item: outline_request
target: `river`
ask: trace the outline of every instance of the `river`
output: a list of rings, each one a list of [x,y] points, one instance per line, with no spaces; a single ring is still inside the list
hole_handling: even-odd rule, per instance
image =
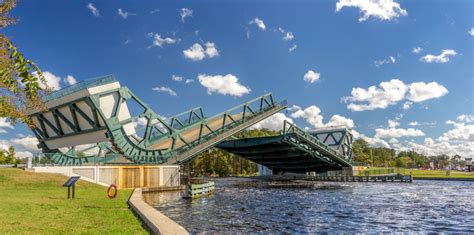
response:
[[[144,199],[161,212],[193,233],[207,232],[276,233],[355,232],[423,232],[474,233],[474,182],[448,181],[415,181],[411,183],[360,183],[318,182],[296,188],[283,186],[273,187],[264,182],[238,178],[216,178],[216,193],[210,196],[192,200],[181,199],[179,193],[173,192],[144,194]]]

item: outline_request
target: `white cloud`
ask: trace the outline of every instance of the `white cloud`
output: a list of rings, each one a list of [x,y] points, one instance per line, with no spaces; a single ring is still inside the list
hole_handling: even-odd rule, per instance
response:
[[[20,159],[28,158],[33,157],[33,154],[31,152],[27,151],[17,151],[15,154],[15,158]]]
[[[168,87],[160,86],[162,87],[156,87],[152,88],[153,91],[162,92],[168,93],[169,95],[173,96],[177,96],[177,93],[170,88]]]
[[[391,138],[389,141],[390,144],[395,144],[399,143],[398,139],[394,138]]]
[[[319,80],[320,78],[320,73],[315,72],[311,70],[308,70],[304,75],[304,81],[311,83],[313,83]]]
[[[284,38],[283,36],[283,40],[288,41],[290,41],[294,39],[294,36],[292,32],[286,32]]]
[[[9,128],[13,129],[13,127],[7,120],[7,118],[4,118],[0,117],[0,128]]]
[[[173,74],[172,76],[172,80],[175,81],[179,82],[183,81],[183,77],[179,76]]]
[[[319,128],[334,127],[344,126],[348,128],[353,128],[354,124],[353,120],[344,117],[339,115],[333,115],[327,123],[324,123],[322,114],[320,109],[317,106],[313,105],[305,109],[301,109],[301,108],[297,106],[293,106],[290,110],[294,111],[290,116],[293,118],[302,118],[311,125],[315,128]]]
[[[402,16],[406,16],[408,14],[406,10],[401,8],[399,3],[395,2],[392,0],[339,0],[336,4],[336,11],[340,11],[343,7],[354,7],[359,8],[361,15],[358,22],[364,21],[372,17],[382,20],[391,20]]]
[[[44,71],[43,74],[44,77],[48,86],[53,90],[57,90],[61,89],[61,87],[60,83],[62,79],[58,76],[57,76],[52,73],[48,71]],[[43,83],[39,83],[40,87],[44,89],[45,87]]]
[[[215,43],[210,42],[206,42],[205,44],[206,48],[206,51],[205,51],[208,57],[211,58],[219,56],[219,52],[216,47],[215,44]]]
[[[293,46],[289,48],[289,52],[293,52],[297,47],[296,43],[294,46],[293,44]]]
[[[123,19],[127,19],[130,16],[136,15],[135,13],[127,12],[123,10],[120,7],[117,12],[119,16],[123,18]]]
[[[266,30],[266,27],[262,19],[261,21],[259,18],[255,18],[248,23],[250,24],[255,24],[262,30]]]
[[[381,65],[388,64],[395,64],[396,62],[396,61],[395,57],[391,56],[390,55],[388,59],[380,60],[378,60],[374,61],[374,63],[376,67],[380,67]]]
[[[388,120],[388,127],[390,128],[394,128],[400,125],[400,123],[396,120]]]
[[[195,81],[192,79],[185,79],[184,77],[175,75],[172,75],[172,80],[178,82],[183,82],[183,80],[186,85],[191,83]]]
[[[39,150],[37,146],[39,142],[38,141],[36,137],[30,136],[23,136],[18,138],[12,139],[9,142],[12,144],[19,145],[27,149],[28,150],[37,151]]]
[[[390,146],[386,141],[381,139],[368,137],[367,136],[361,135],[361,138],[367,142],[368,142],[369,145],[373,147],[380,147],[389,148]]]
[[[342,116],[338,115],[333,115],[330,119],[325,125],[327,127],[335,127],[342,126],[350,128],[353,128],[354,126],[354,122],[352,119],[346,118]]]
[[[376,133],[374,137],[380,139],[391,138],[410,137],[414,137],[423,136],[426,134],[422,131],[417,129],[411,128],[406,129],[400,128],[389,127],[388,129],[377,128],[375,131]]]
[[[343,98],[344,101],[353,101],[346,107],[353,111],[360,111],[377,109],[378,108],[383,109],[390,105],[392,105],[405,98],[405,94],[408,89],[406,85],[401,81],[397,79],[386,82],[379,83],[379,87],[372,86],[367,89],[359,88],[353,88],[351,92],[352,96]],[[368,102],[368,104],[357,104],[352,102]]]
[[[407,99],[413,102],[420,102],[431,99],[440,97],[445,95],[449,92],[448,91],[445,87],[435,82],[426,83],[422,82],[417,82],[409,85],[409,91]]]
[[[204,49],[200,44],[196,43],[188,49],[183,51],[183,53],[185,57],[194,61],[199,61],[204,59],[206,55]]]
[[[8,122],[6,118],[4,118],[0,117],[0,133],[7,133],[7,131],[3,128],[8,128],[13,129],[13,126]]]
[[[219,52],[216,47],[214,43],[210,42],[206,42],[205,44],[206,48],[205,50],[199,43],[196,43],[192,46],[186,50],[183,51],[183,54],[185,57],[194,61],[198,61],[202,60],[207,57],[211,58],[219,56]]]
[[[177,39],[171,38],[170,37],[162,38],[160,34],[157,34],[149,33],[149,36],[153,36],[153,43],[150,47],[158,46],[161,47],[166,44],[175,44],[177,41]]]
[[[417,47],[413,48],[412,52],[416,54],[420,53],[420,52],[424,49],[420,47]]]
[[[446,63],[450,61],[450,56],[454,56],[458,54],[457,53],[455,50],[451,49],[445,49],[443,50],[442,50],[441,54],[437,55],[428,54],[420,58],[420,59],[422,62],[431,63]]]
[[[402,108],[405,110],[407,110],[411,108],[413,104],[413,102],[408,101],[404,103]]]
[[[454,126],[454,128],[444,133],[443,134],[443,135],[438,138],[438,140],[443,142],[450,141],[457,141],[474,142],[474,124],[456,123],[457,122],[448,121],[447,124],[450,124]]]
[[[474,36],[474,27],[472,27],[468,32],[469,35]]]
[[[412,121],[414,122],[411,122],[407,125],[413,126],[417,126],[421,124],[416,121]]]
[[[193,10],[188,8],[181,8],[180,10],[180,14],[182,23],[185,23],[185,19],[189,17],[192,17],[193,15]]]
[[[277,113],[269,117],[250,127],[250,129],[263,129],[263,128],[271,130],[278,131],[282,129],[283,128],[283,124],[285,120],[293,124],[293,120],[282,113]]]
[[[99,17],[100,16],[100,12],[99,11],[92,3],[88,3],[87,6],[87,7],[95,17]]]
[[[425,138],[424,142],[423,144],[419,144],[412,141],[408,142],[405,146],[400,146],[396,151],[407,151],[412,150],[428,156],[434,156],[444,154],[451,156],[457,154],[465,158],[468,157],[474,157],[474,142],[457,143],[445,141],[439,141],[435,142],[432,138]]]
[[[408,85],[397,79],[393,79],[389,81],[380,83],[378,87],[372,86],[367,89],[361,88],[353,88],[349,97],[343,97],[344,102],[349,102],[347,108],[353,111],[361,111],[387,108],[389,105],[393,105],[403,100],[407,100],[403,107],[405,109],[409,109],[413,102],[420,102],[446,95],[448,92],[445,87],[435,82],[428,83],[420,82],[409,84]],[[355,103],[357,102],[364,102],[362,103]]]
[[[207,88],[207,94],[211,94],[215,92],[224,95],[228,95],[235,96],[239,97],[250,92],[251,89],[240,84],[238,78],[231,74],[224,75],[214,75],[214,76],[203,74],[199,74],[197,78],[201,85]]]
[[[474,115],[463,114],[459,116],[455,119],[460,122],[469,123],[474,122]],[[1,128],[1,124],[0,125]],[[1,120],[0,122],[1,123]]]
[[[66,75],[68,76],[64,79],[64,83],[65,81],[68,85],[72,85],[77,83],[77,80],[71,75]]]

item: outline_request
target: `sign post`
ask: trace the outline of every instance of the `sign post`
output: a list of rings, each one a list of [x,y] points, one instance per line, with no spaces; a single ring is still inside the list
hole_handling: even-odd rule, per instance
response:
[[[72,199],[76,198],[75,197],[75,183],[79,180],[80,176],[71,176],[63,185],[63,187],[67,187],[68,189],[68,199],[70,199],[71,197],[71,188],[72,186]]]

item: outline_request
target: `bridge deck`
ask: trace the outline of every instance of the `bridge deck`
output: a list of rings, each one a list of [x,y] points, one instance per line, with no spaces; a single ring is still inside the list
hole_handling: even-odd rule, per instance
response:
[[[349,165],[340,164],[336,163],[304,149],[287,139],[291,137],[296,138],[297,133],[287,133],[289,134],[269,137],[250,138],[226,141],[216,146],[217,147],[240,156],[244,158],[265,166],[271,169],[275,172],[281,171],[288,172],[308,172],[312,171],[319,172],[324,172],[332,170],[339,170]],[[331,159],[335,156],[326,156],[327,158]]]

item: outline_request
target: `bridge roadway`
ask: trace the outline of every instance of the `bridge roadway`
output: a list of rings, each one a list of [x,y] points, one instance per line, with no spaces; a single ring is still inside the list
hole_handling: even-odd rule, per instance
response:
[[[226,151],[240,156],[244,158],[265,166],[273,170],[274,173],[283,172],[293,172],[297,173],[312,172],[324,172],[334,170],[341,170],[345,167],[352,167],[352,157],[343,155],[318,139],[309,133],[285,121],[282,134],[276,136],[249,138],[225,141],[215,146]]]

